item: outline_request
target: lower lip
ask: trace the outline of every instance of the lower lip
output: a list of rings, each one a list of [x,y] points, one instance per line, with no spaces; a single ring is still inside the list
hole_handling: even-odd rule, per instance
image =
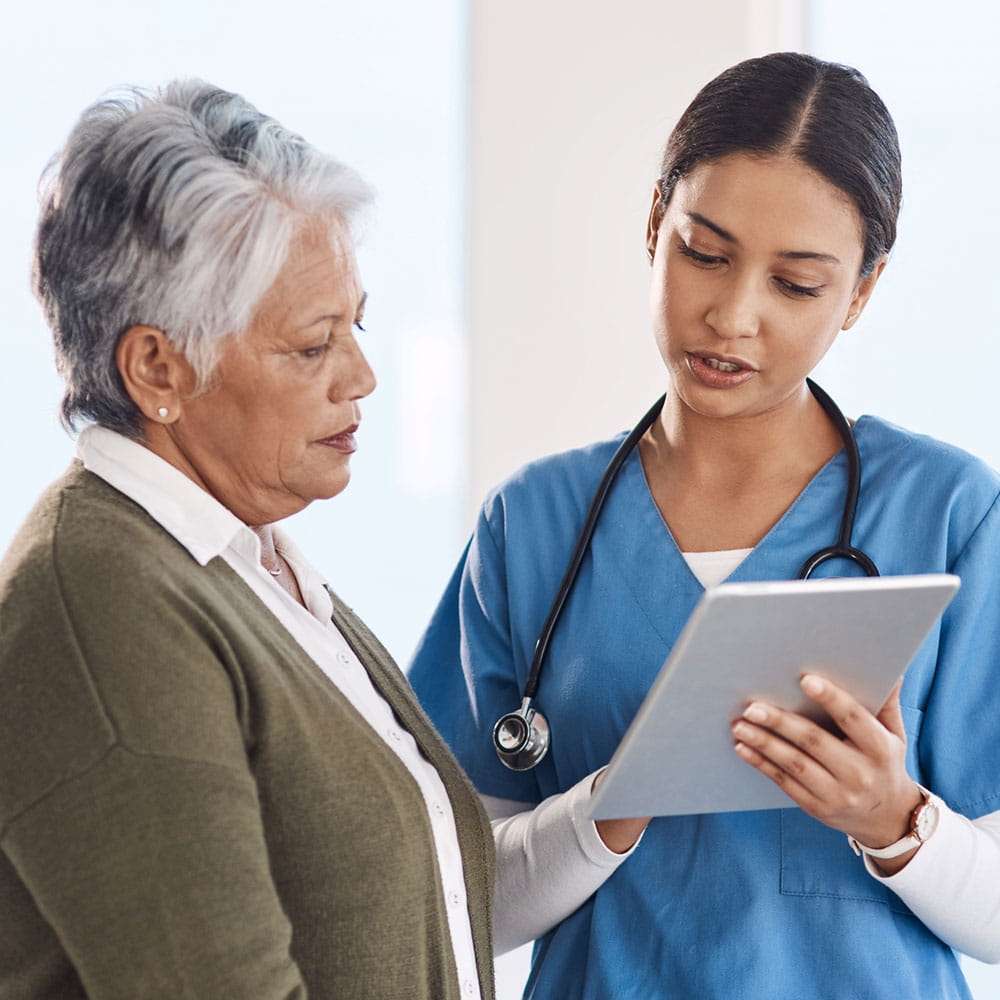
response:
[[[349,455],[354,453],[357,449],[357,444],[355,436],[352,432],[346,432],[329,438],[320,440],[316,443],[330,448],[340,453]]]
[[[740,369],[736,371],[725,371],[709,366],[703,358],[689,353],[687,360],[689,369],[698,381],[707,387],[719,389],[730,389],[740,386],[752,378],[755,373],[752,369]]]

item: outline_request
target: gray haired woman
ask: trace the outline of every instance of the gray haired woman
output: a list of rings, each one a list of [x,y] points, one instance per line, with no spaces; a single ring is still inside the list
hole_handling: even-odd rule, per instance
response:
[[[0,565],[0,997],[492,998],[490,907],[494,842],[477,797],[384,650],[274,523],[346,488],[363,399],[376,382],[355,338],[366,302],[353,252],[352,225],[370,195],[360,178],[233,94],[189,80],[99,103],[85,112],[44,181],[33,274],[66,385],[62,413],[69,429],[84,425],[73,466],[41,498]]]

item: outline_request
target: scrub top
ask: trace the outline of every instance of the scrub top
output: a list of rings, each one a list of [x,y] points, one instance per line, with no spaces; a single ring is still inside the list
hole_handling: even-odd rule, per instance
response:
[[[499,763],[490,736],[496,719],[519,706],[533,648],[600,477],[620,437],[529,464],[486,498],[475,531],[416,654],[409,677],[425,707],[482,794],[537,803],[607,764],[703,591],[678,550],[650,494],[637,452],[620,471],[546,657],[536,704],[551,724],[552,748],[533,771],[516,773]],[[844,837],[795,809],[654,818],[635,852],[580,908],[536,943],[526,998],[637,998],[800,998],[970,997],[954,952],[929,931],[889,889],[870,877]],[[864,470],[853,542],[873,558],[882,575],[953,572],[962,578],[960,591],[908,669],[901,695],[910,775],[970,819],[1000,809],[1000,476],[961,450],[865,416],[854,426]],[[792,579],[809,554],[836,541],[848,478],[843,450],[828,462],[729,579],[736,581]],[[860,573],[849,562],[822,565],[816,576]]]

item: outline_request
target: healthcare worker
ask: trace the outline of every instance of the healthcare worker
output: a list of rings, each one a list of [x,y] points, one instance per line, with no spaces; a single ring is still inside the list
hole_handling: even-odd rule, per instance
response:
[[[599,480],[625,435],[530,464],[487,496],[475,532],[417,653],[410,677],[424,705],[469,772],[495,820],[499,867],[495,919],[499,951],[537,938],[526,996],[534,998],[954,998],[970,996],[955,950],[993,962],[1000,953],[1000,478],[972,456],[869,415],[843,425],[805,380],[841,331],[854,327],[875,288],[895,238],[901,188],[898,140],[889,112],[858,71],[788,52],[747,61],[722,73],[697,95],[668,141],[647,224],[653,332],[665,365],[665,402],[617,471],[550,642],[532,704],[551,726],[551,746],[540,760],[498,759],[493,725],[521,704],[533,651]],[[733,725],[733,753],[780,784],[800,808],[592,822],[586,810],[593,789],[705,587],[721,581],[793,579],[812,553],[836,542],[850,486],[860,491],[848,542],[885,575],[952,572],[963,587],[879,714],[870,713],[834,684],[806,676],[802,687],[839,722],[847,739],[832,737],[800,716],[755,703]],[[862,574],[866,567],[843,557],[817,566],[815,576]],[[518,739],[509,719],[496,731],[499,748]]]

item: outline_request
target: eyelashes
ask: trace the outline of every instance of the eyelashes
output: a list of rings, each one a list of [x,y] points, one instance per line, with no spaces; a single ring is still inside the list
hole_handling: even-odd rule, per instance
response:
[[[331,344],[329,340],[322,344],[303,349],[299,352],[302,357],[311,360],[322,357],[330,350]]]
[[[694,249],[682,240],[678,239],[676,246],[677,252],[689,259],[702,268],[710,269],[726,263],[726,258],[702,253]],[[825,286],[821,285],[813,286],[801,285],[776,275],[773,279],[782,292],[796,298],[815,298],[820,296]]]
[[[713,265],[725,262],[724,258],[703,254],[695,250],[683,241],[679,240],[677,246],[677,250],[683,255],[702,265]]]
[[[789,293],[798,296],[812,298],[818,297],[821,294],[823,286],[802,286],[791,282],[786,279],[778,278],[774,280]]]

